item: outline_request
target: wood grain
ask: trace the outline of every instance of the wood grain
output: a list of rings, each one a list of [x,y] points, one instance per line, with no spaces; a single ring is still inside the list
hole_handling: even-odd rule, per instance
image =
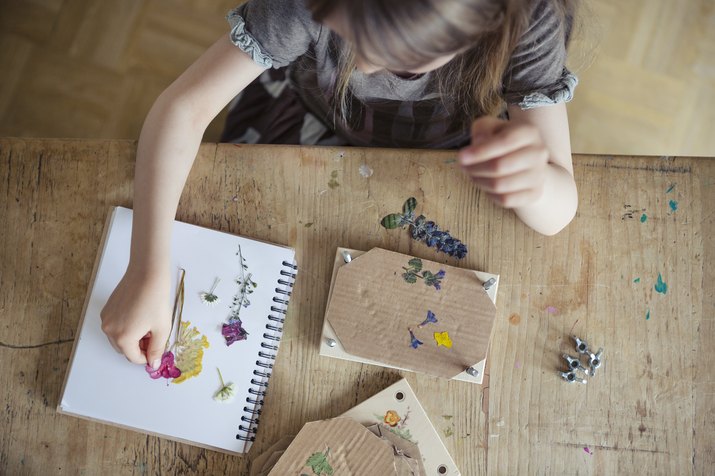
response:
[[[256,445],[246,457],[234,457],[54,413],[108,207],[114,205],[131,206],[135,142],[122,141],[0,139],[0,380],[3,411],[0,438],[0,474],[35,474],[45,472],[129,474],[246,474],[251,459],[285,434],[295,434],[306,421],[336,416],[400,378],[398,371],[318,357],[318,345],[336,246],[367,249],[377,246],[428,259],[501,274],[497,316],[489,354],[490,374],[482,386],[405,373],[463,474],[708,474],[715,464],[713,428],[715,423],[713,352],[715,298],[713,288],[715,162],[702,159],[580,156],[574,161],[581,203],[574,222],[555,238],[540,237],[507,212],[492,205],[456,169],[450,152],[203,144],[182,196],[177,218],[187,222],[296,247],[300,270]],[[379,218],[398,209],[409,195],[418,198],[418,210],[467,243],[471,253],[459,264],[410,239],[405,231],[382,229]],[[605,351],[601,371],[584,386],[562,382],[556,373],[572,332]],[[667,295],[653,290],[659,272],[668,285]],[[357,170],[364,163],[376,171],[366,180]],[[334,170],[339,187],[328,187]],[[678,201],[678,211],[671,211],[669,199]]]

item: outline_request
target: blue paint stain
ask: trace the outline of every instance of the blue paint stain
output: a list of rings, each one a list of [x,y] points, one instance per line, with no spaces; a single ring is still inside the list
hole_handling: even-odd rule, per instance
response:
[[[663,280],[661,274],[659,273],[658,275],[657,282],[654,288],[657,292],[662,294],[666,294],[668,289],[667,285]]]
[[[646,320],[650,320],[650,310],[648,309],[646,313],[646,317],[645,318]]]
[[[669,186],[670,187],[666,190],[665,194],[669,193],[675,188],[676,184],[674,182],[673,184]]]
[[[636,278],[632,281],[635,283],[639,283],[640,281],[640,277]]]
[[[647,215],[644,213],[643,213],[640,218],[640,222],[642,223],[646,222],[647,218]]]
[[[671,211],[675,212],[678,208],[678,202],[674,200],[670,200],[669,202],[669,206],[671,210]]]

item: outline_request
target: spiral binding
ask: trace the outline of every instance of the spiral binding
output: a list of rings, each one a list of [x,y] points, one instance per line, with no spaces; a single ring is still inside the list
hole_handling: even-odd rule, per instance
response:
[[[282,261],[283,269],[279,272],[282,277],[277,280],[279,287],[275,287],[276,294],[271,301],[277,304],[270,307],[271,312],[268,316],[269,323],[265,325],[266,330],[263,334],[264,341],[260,343],[262,348],[273,352],[259,351],[258,358],[255,363],[256,367],[253,371],[253,375],[259,378],[251,378],[251,386],[248,390],[250,395],[246,399],[247,406],[242,407],[244,414],[240,420],[248,425],[239,424],[238,428],[241,433],[237,434],[236,439],[244,441],[254,441],[260,414],[266,393],[273,366],[280,341],[287,308],[296,276],[297,266],[293,263]]]

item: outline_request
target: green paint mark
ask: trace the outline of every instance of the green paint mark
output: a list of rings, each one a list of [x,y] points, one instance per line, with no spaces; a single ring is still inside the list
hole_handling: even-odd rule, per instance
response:
[[[304,226],[306,228],[310,228],[315,223],[311,222],[308,222],[310,223],[305,223]]]
[[[666,294],[668,289],[667,285],[663,280],[661,274],[659,273],[658,275],[657,282],[654,288],[657,292],[662,294]]]
[[[646,222],[647,218],[647,215],[644,213],[643,213],[640,218],[640,222],[642,223]]]
[[[449,164],[456,163],[457,161],[457,159],[453,158],[452,159],[448,159],[444,161],[445,164]]]
[[[645,319],[648,320],[650,320],[650,310],[647,310]]]
[[[669,193],[675,188],[676,184],[674,183],[670,185],[668,189],[667,189],[665,193]]]
[[[445,437],[451,437],[453,434],[453,432],[451,428],[446,428],[442,430]]]
[[[635,278],[633,281],[634,283],[638,283],[640,282],[640,278],[638,277],[639,278]]]
[[[678,207],[678,202],[674,200],[670,200],[669,203],[670,210],[674,212],[677,211]]]
[[[453,415],[442,415],[443,418],[447,420],[451,420],[453,417]]]

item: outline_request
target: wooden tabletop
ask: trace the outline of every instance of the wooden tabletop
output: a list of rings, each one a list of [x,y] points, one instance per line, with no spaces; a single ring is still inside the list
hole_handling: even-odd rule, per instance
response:
[[[715,161],[695,158],[577,156],[574,163],[580,198],[578,215],[568,228],[555,237],[543,237],[527,228],[514,215],[491,204],[457,169],[453,152],[203,144],[180,202],[177,220],[295,247],[300,269],[257,440],[247,457],[236,457],[58,414],[55,410],[107,213],[112,205],[131,206],[136,142],[112,141],[0,139],[0,369],[1,395],[0,468],[1,474],[145,474],[182,473],[245,474],[252,458],[283,435],[296,433],[305,422],[337,416],[405,375],[418,396],[463,474],[707,474],[715,467],[715,274],[712,257],[715,252]],[[318,346],[336,246],[367,250],[376,246],[502,275],[497,300],[498,311],[489,354],[489,377],[482,386],[319,357]],[[418,210],[468,244],[469,255],[458,263],[410,239],[406,231],[381,228],[380,217],[395,212],[410,195],[417,198]],[[565,367],[560,354],[573,351],[571,333],[604,350],[604,364],[586,385],[564,383],[556,371]],[[664,294],[655,290],[659,274],[668,287]],[[363,164],[374,171],[369,178],[358,172]]]

